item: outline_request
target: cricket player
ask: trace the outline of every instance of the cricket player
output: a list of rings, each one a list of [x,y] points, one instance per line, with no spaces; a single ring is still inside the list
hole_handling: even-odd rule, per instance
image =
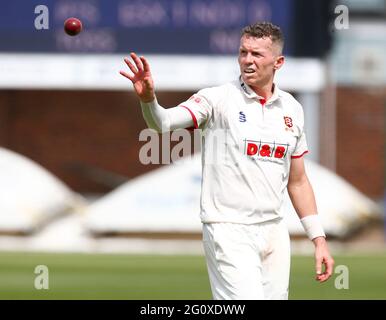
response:
[[[122,75],[131,80],[135,91],[139,98],[144,118],[148,126],[162,133],[180,128],[194,128],[202,130],[202,181],[200,218],[203,224],[203,242],[213,299],[288,299],[290,264],[290,244],[288,231],[283,220],[282,203],[286,188],[306,233],[315,246],[316,281],[323,282],[331,277],[334,262],[329,252],[324,232],[318,216],[314,193],[305,171],[303,156],[308,152],[304,127],[303,109],[293,96],[279,88],[274,82],[274,75],[282,66],[285,60],[282,54],[284,42],[280,28],[270,23],[264,22],[245,27],[242,31],[238,59],[241,74],[235,81],[218,86],[203,89],[178,106],[166,109],[159,105],[148,61],[134,53],[124,60],[131,72],[119,71]],[[212,138],[214,132],[222,132],[217,140]],[[215,155],[220,161],[212,161]],[[223,146],[218,148],[215,144]]]

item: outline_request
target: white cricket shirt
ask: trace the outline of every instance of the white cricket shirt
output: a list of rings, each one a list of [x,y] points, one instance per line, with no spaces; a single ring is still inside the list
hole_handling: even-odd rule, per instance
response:
[[[219,222],[226,222],[248,224],[260,223],[280,217],[284,192],[288,182],[291,158],[300,157],[307,152],[307,145],[304,130],[304,118],[302,106],[288,93],[281,90],[275,85],[272,97],[266,102],[239,78],[239,80],[220,86],[201,90],[179,106],[189,110],[196,128],[202,129],[202,172],[201,211],[200,215],[202,223]]]

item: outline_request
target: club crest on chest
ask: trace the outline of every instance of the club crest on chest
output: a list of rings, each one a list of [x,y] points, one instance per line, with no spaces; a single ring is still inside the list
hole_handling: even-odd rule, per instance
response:
[[[293,132],[292,126],[293,128],[293,122],[291,117],[285,116],[284,117],[285,129],[286,131],[290,131]]]

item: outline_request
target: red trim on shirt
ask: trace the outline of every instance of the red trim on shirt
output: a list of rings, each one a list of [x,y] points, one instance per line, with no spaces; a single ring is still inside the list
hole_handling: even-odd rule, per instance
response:
[[[198,123],[196,117],[192,111],[187,107],[183,105],[180,105],[180,107],[182,107],[188,110],[192,118],[194,124],[194,128],[197,129],[198,129]]]
[[[291,159],[301,158],[301,157],[309,152],[307,149],[306,151],[304,151],[301,155],[297,155],[291,156]]]

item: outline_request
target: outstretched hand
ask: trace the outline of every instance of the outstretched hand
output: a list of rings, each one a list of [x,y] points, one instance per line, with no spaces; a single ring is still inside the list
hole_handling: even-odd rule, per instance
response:
[[[123,59],[133,74],[121,70],[119,74],[129,79],[132,83],[135,91],[140,100],[144,102],[152,102],[155,98],[154,84],[150,69],[149,63],[143,56],[139,57],[134,53],[130,53],[130,57],[131,57],[135,64],[135,65],[127,58]]]

